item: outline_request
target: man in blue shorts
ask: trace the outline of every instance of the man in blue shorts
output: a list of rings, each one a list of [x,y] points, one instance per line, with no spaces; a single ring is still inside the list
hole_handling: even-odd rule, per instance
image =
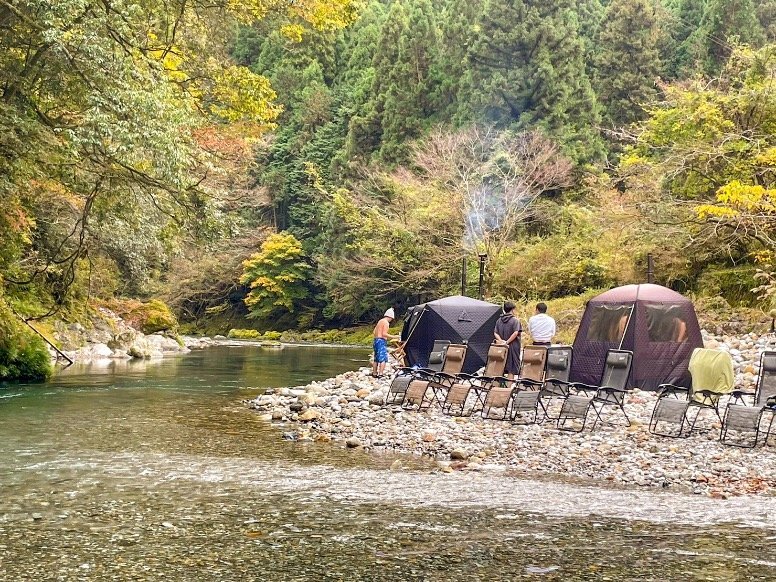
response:
[[[399,337],[388,333],[390,324],[395,318],[395,313],[393,308],[389,308],[381,319],[377,323],[373,332],[374,337],[373,344],[374,356],[372,370],[373,368],[372,377],[381,377],[388,359],[388,355],[387,342],[389,338],[397,338]]]

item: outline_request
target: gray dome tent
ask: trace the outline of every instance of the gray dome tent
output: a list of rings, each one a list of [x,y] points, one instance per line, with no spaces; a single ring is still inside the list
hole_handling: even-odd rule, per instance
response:
[[[608,291],[590,300],[587,305],[574,341],[571,377],[573,381],[595,384],[599,381],[607,349],[624,349],[634,351],[633,365],[629,386],[653,391],[661,382],[688,385],[687,367],[692,350],[703,345],[700,329],[692,302],[680,294],[662,286],[651,284],[625,285]]]
[[[451,296],[409,308],[401,334],[401,340],[406,342],[405,349],[408,365],[413,366],[426,367],[435,340],[448,340],[452,343],[466,343],[468,347],[462,372],[473,373],[485,364],[488,349],[494,338],[493,334],[496,321],[501,313],[500,306],[462,296]]]

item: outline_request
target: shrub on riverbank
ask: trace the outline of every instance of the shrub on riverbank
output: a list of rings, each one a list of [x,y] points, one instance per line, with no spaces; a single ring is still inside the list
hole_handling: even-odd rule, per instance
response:
[[[107,307],[114,312],[132,327],[140,330],[145,334],[150,334],[162,331],[173,331],[177,329],[178,325],[177,319],[170,309],[163,301],[154,299],[144,303],[136,300],[125,300],[115,299],[107,303]]]
[[[283,332],[269,331],[263,333],[252,329],[230,329],[228,337],[236,339],[246,339],[262,341],[278,341],[294,343],[326,343],[346,345],[371,345],[373,325],[343,329],[299,331],[287,331]],[[401,321],[390,329],[390,334],[399,335],[401,328]]]
[[[42,339],[24,326],[7,306],[4,301],[0,298],[0,381],[32,381],[43,380],[50,376],[52,369],[50,356],[46,346]]]

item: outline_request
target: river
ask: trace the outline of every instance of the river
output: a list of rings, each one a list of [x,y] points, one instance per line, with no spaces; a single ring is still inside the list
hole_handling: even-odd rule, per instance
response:
[[[301,384],[364,365],[365,351],[345,348],[289,347],[273,349],[247,347],[218,347],[157,361],[72,366],[44,384],[0,387],[0,579],[5,580],[611,580],[739,580],[776,579],[776,497],[719,500],[655,491],[618,490],[520,479],[502,474],[434,473],[433,461],[345,450],[340,445],[283,441],[281,427],[271,426],[240,403],[272,387]],[[403,470],[389,469],[400,458]]]

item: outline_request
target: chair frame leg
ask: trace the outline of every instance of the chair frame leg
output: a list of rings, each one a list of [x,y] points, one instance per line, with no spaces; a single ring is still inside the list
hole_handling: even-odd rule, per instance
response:
[[[490,416],[490,412],[493,408],[492,406],[488,408],[486,413],[485,405],[483,403],[483,407],[481,411],[481,416],[483,419],[490,420],[511,421],[512,407],[512,401],[514,394],[514,389],[510,394],[504,407],[504,412],[501,418],[495,417]]]
[[[541,399],[538,393],[533,408],[533,420],[529,422],[518,422],[517,417],[518,411],[514,409],[514,405],[516,393],[513,392],[512,404],[512,410],[510,414],[510,420],[515,424],[520,425],[539,424],[538,420],[539,418],[539,403]]]
[[[470,411],[468,415],[464,414],[466,407],[466,403],[468,399],[472,392],[471,386],[467,391],[467,392],[461,404],[459,405],[448,402],[446,398],[443,404],[442,409],[443,413],[451,416],[469,416],[474,412],[474,408]],[[453,407],[460,406],[460,409],[457,413],[453,411]],[[449,391],[448,396],[449,398]]]
[[[693,406],[691,402],[690,406],[693,407],[698,408],[698,410],[690,425],[688,436],[692,433],[695,428],[695,425],[700,414],[703,409],[712,409],[720,422],[721,426],[724,424],[720,415],[719,410],[717,406]]]
[[[598,423],[614,426],[616,423],[606,423],[601,416],[606,406],[616,404],[617,408],[621,411],[625,418],[626,422],[626,427],[630,427],[632,423],[625,410],[624,405],[624,401],[621,405],[610,401],[609,403],[598,401],[600,408],[595,406],[596,402],[595,399],[591,402],[591,406],[597,415],[590,430],[594,430]]]
[[[558,430],[569,432],[575,432],[579,433],[583,432],[586,426],[587,420],[592,404],[592,398],[587,407],[585,415],[582,419],[582,424],[581,428],[577,429],[572,428],[568,428],[564,426],[566,422],[570,419],[580,417],[562,416],[560,413],[556,422],[556,426]],[[562,408],[561,411],[562,414]]]
[[[659,403],[659,399],[650,417],[649,428],[649,432],[654,435],[672,438],[685,438],[690,434],[684,435],[684,429],[685,423],[688,421],[687,416],[687,410],[686,408],[682,416],[682,420],[679,424],[679,429],[677,433],[658,432],[657,425],[659,421],[655,419],[656,410]]]
[[[757,446],[761,432],[760,427],[764,410],[761,410],[757,418],[757,421],[754,433],[754,441],[750,444],[727,439],[729,431],[729,427],[727,422],[730,406],[728,406],[725,411],[720,432],[719,440],[723,445],[752,449]],[[764,437],[763,446],[767,443],[767,440],[774,417],[773,413]],[[735,431],[739,433],[743,431]]]
[[[769,408],[768,411],[770,412],[771,418],[768,424],[768,428],[765,432],[765,436],[763,440],[763,446],[767,446],[768,437],[770,436],[772,427],[775,419],[776,419],[776,410]],[[758,427],[759,430],[759,424]]]

